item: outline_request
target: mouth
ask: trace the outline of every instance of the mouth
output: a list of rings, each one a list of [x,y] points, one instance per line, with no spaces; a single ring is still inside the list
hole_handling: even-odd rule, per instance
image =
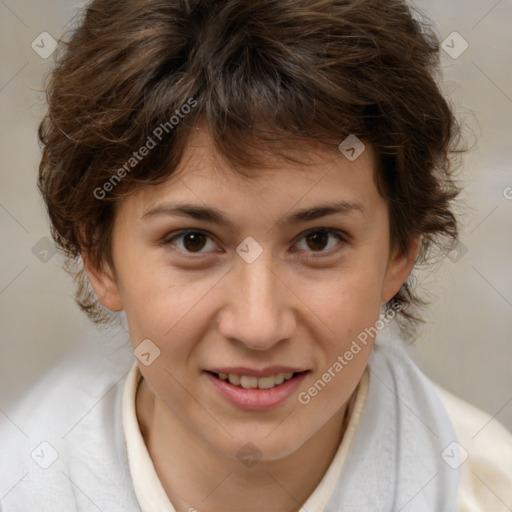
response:
[[[286,372],[273,370],[261,372],[248,370],[252,373],[259,373],[260,375],[247,375],[248,371],[240,369],[240,373],[230,373],[218,371],[204,371],[205,375],[219,397],[239,409],[250,411],[261,411],[274,409],[286,403],[296,392],[310,370],[291,372]]]
[[[246,366],[229,366],[204,369],[203,373],[215,393],[222,401],[227,402],[239,409],[247,411],[262,411],[274,409],[286,403],[292,397],[311,370],[295,366],[274,365],[263,368],[254,368]]]
[[[216,378],[237,387],[245,389],[257,389],[266,390],[275,388],[281,386],[286,382],[296,377],[300,374],[305,374],[307,371],[301,371],[297,372],[282,372],[262,377],[258,377],[251,375],[238,374],[236,373],[208,372]]]

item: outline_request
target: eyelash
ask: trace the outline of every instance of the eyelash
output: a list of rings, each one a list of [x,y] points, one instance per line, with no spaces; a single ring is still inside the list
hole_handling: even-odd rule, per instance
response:
[[[307,257],[312,259],[332,255],[333,252],[337,252],[342,248],[338,246],[348,243],[348,235],[341,231],[330,228],[314,228],[305,232],[300,235],[299,241],[303,240],[309,236],[316,233],[326,233],[333,236],[338,239],[338,243],[336,247],[327,250],[313,251],[305,251],[311,254]],[[176,239],[181,238],[191,233],[198,233],[206,235],[211,241],[212,239],[208,232],[198,229],[189,229],[180,231],[163,240],[164,245],[173,245],[173,243]],[[189,256],[195,257],[200,255],[207,254],[207,252],[198,252],[196,253],[181,249],[178,248],[177,250]]]

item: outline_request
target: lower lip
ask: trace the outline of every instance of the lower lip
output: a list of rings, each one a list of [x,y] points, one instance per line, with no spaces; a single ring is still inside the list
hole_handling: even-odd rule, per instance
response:
[[[227,381],[222,380],[207,372],[206,375],[222,396],[230,403],[241,409],[254,411],[271,409],[277,407],[285,402],[296,390],[303,380],[307,372],[302,372],[293,377],[282,384],[270,389],[246,389],[231,384]]]

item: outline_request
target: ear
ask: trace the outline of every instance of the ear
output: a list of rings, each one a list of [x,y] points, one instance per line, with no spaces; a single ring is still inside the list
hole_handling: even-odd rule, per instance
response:
[[[114,274],[106,262],[102,262],[100,267],[93,264],[87,253],[82,253],[82,258],[84,265],[84,267],[99,301],[104,307],[112,311],[119,311],[123,309],[117,283]]]
[[[413,268],[419,253],[421,241],[419,236],[413,239],[412,239],[406,252],[402,254],[395,254],[390,258],[387,269],[382,292],[382,302],[388,302],[400,289],[410,274]]]

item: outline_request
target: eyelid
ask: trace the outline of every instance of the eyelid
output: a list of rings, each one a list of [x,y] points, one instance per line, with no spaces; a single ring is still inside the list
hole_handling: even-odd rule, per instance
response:
[[[316,258],[327,257],[340,250],[339,244],[346,244],[350,241],[350,236],[345,232],[341,230],[333,228],[321,227],[315,227],[307,230],[303,232],[297,237],[295,245],[309,235],[318,232],[324,232],[337,238],[339,242],[335,247],[328,250],[316,251],[305,251],[307,255],[306,258]],[[297,252],[305,252],[303,251],[294,251]]]
[[[169,245],[174,246],[173,241],[177,238],[182,237],[190,233],[199,233],[204,235],[218,246],[219,245],[215,240],[215,236],[205,230],[197,228],[190,228],[186,229],[183,229],[169,234],[163,237],[162,242],[163,245]],[[208,251],[204,252],[202,251],[197,253],[185,251],[176,247],[175,247],[177,251],[188,256],[194,257],[198,257],[209,253]]]

